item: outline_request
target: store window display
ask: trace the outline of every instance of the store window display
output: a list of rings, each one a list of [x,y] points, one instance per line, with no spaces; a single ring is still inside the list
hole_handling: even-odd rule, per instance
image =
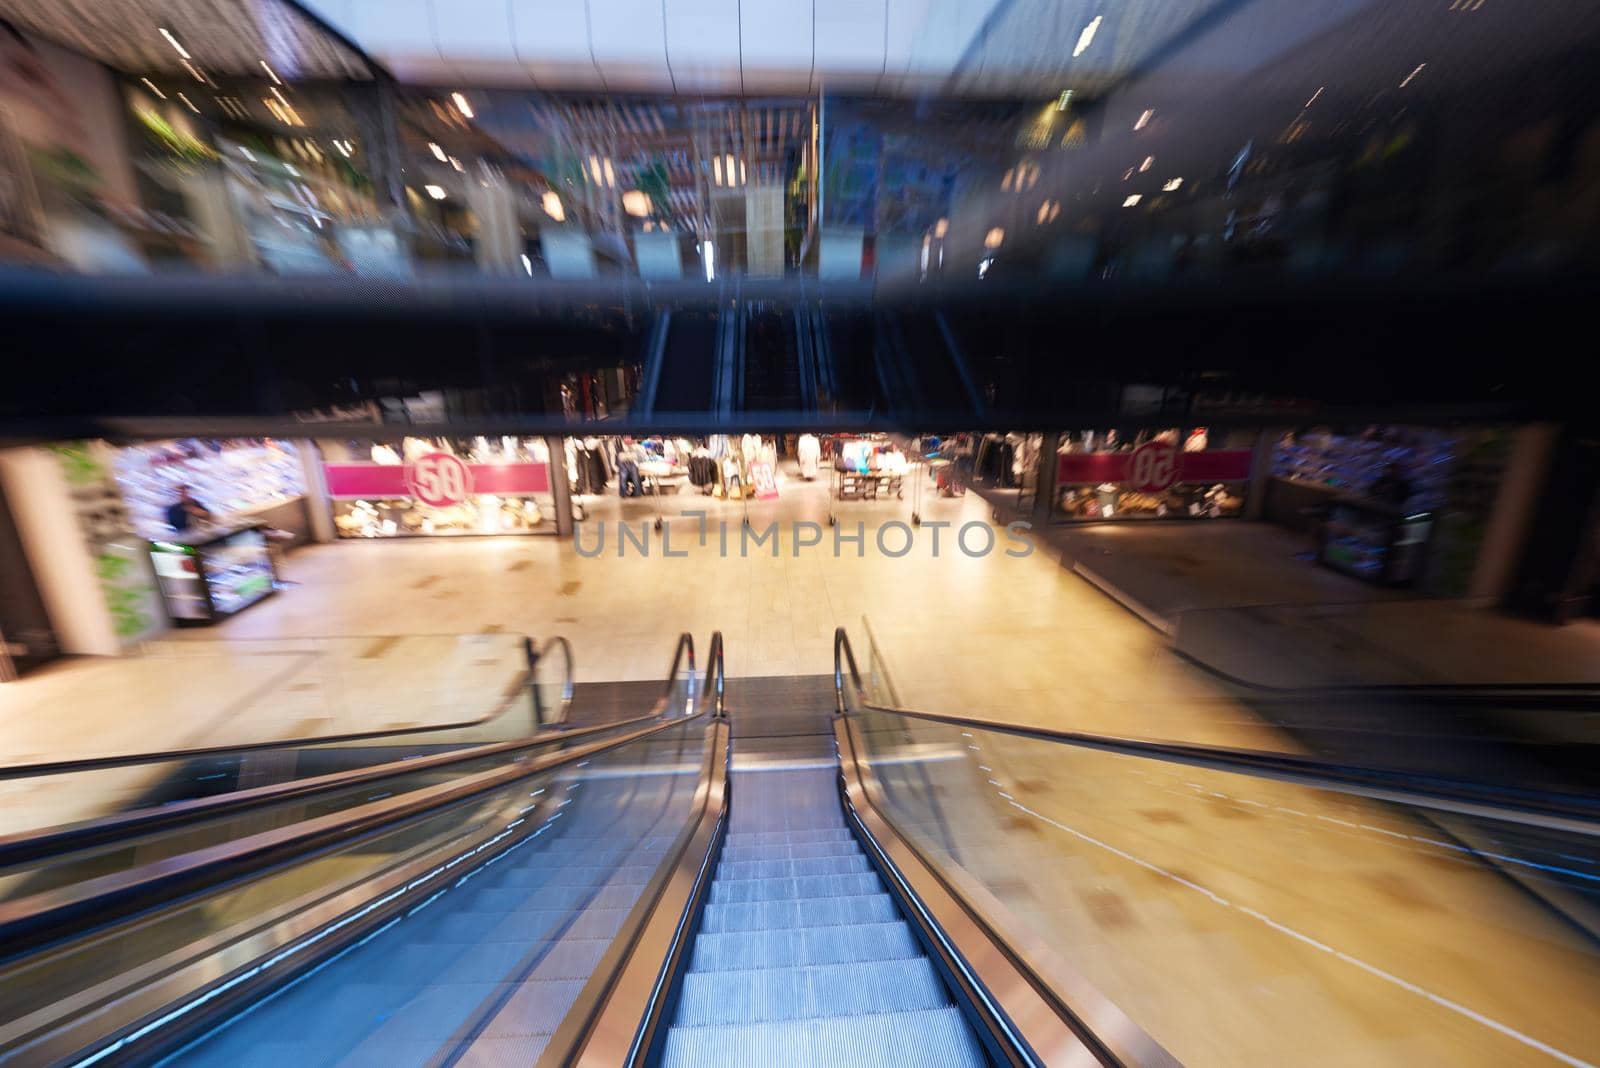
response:
[[[118,449],[114,462],[115,475],[135,531],[148,540],[170,538],[178,528],[172,522],[174,504],[185,498],[196,506],[183,530],[200,525],[237,526],[256,519],[303,530],[304,524],[276,515],[282,505],[303,511],[305,488],[300,454],[293,443],[278,439],[257,439],[178,439]]]
[[[277,574],[268,545],[268,530],[287,528],[281,536],[293,541],[307,530],[302,458],[295,444],[277,439],[181,439],[119,449],[114,460],[115,475],[135,531],[149,541],[150,557],[168,617],[179,623],[211,623],[232,615],[270,595],[277,588]]]
[[[554,501],[550,491],[549,448],[544,438],[480,437],[464,439],[407,437],[399,441],[320,441],[324,475],[332,505],[335,529],[339,538],[368,538],[555,533]]]
[[[1242,515],[1256,437],[1253,431],[1216,434],[1204,427],[1172,428],[1153,430],[1074,431],[1061,434],[1057,460],[1056,518],[1063,520],[1200,519],[1236,517]]]

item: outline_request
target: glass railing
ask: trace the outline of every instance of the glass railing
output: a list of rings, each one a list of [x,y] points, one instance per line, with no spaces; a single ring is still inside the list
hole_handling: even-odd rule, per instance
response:
[[[1185,1065],[1593,1063],[1600,1059],[1600,1039],[1587,1010],[1600,996],[1600,857],[1592,824],[1519,812],[1405,800],[1105,751],[873,707],[845,687],[874,805],[1070,1008],[1084,1009],[1103,997]]]
[[[128,719],[204,723],[204,744],[176,737],[160,743],[170,754],[116,754],[85,739],[75,745],[84,759],[0,769],[0,837],[10,837],[130,810],[166,805],[440,753],[476,745],[527,738],[565,718],[565,695],[570,694],[570,648],[554,641],[530,663],[527,641],[517,634],[377,638],[154,642],[119,667],[118,679],[129,688]],[[140,678],[137,684],[126,682],[130,670]]]
[[[0,965],[0,1059],[72,1048],[86,1036],[110,1033],[96,1024],[68,1034],[82,1005],[117,1002],[157,972],[171,982],[172,1008],[180,1017],[218,967],[240,967],[240,946],[253,946],[289,973],[318,955],[312,945],[370,906],[382,886],[435,891],[412,908],[296,991],[316,990],[311,1006],[297,994],[276,1000],[210,1039],[213,1044],[256,1043],[291,1034],[331,1045],[310,1054],[314,1063],[331,1063],[368,1038],[381,1038],[384,1022],[425,1000],[444,1040],[476,1014],[500,1008],[509,983],[539,978],[540,950],[576,930],[601,943],[613,931],[687,817],[703,763],[706,721],[696,717],[579,761],[526,776],[484,794],[431,810],[290,864],[192,896],[151,915],[132,917]],[[486,930],[478,944],[465,939],[443,946],[414,936],[421,925],[457,912],[463,932],[488,905],[467,876],[481,861],[456,865],[483,849],[496,849],[522,895],[520,907],[493,893],[494,904],[528,927],[526,957]],[[463,970],[482,976],[482,1000],[464,1001],[448,989],[442,999],[460,1011],[448,1020],[438,1012],[442,985],[459,981]],[[359,986],[385,1002],[370,1013],[351,1016],[339,993]],[[275,831],[277,823],[257,818],[256,824],[235,827],[235,847],[246,847]],[[541,996],[574,995],[581,983],[540,984]],[[212,1048],[203,1046],[192,1055],[212,1061]],[[231,945],[226,961],[215,955]]]

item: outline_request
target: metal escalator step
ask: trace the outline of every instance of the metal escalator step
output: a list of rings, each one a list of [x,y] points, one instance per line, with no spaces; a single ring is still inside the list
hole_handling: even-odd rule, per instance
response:
[[[812,829],[735,831],[730,828],[725,844],[730,847],[741,847],[765,845],[792,845],[815,842],[833,842],[854,841],[851,831],[842,824],[834,827]]]
[[[909,959],[739,971],[689,972],[683,979],[675,1024],[682,1026],[750,1023],[783,1019],[810,1019],[939,1008],[950,1004],[949,996],[927,959],[919,957]]]
[[[837,875],[872,871],[868,858],[859,852],[841,855],[806,858],[777,858],[745,861],[731,860],[724,856],[717,870],[716,879],[727,880]]]
[[[859,846],[852,838],[833,841],[785,843],[777,842],[761,845],[725,845],[721,857],[723,862],[742,862],[787,859],[819,858],[857,855],[861,853]]]
[[[921,955],[921,949],[904,921],[882,923],[716,933],[701,932],[695,941],[690,962],[690,971],[701,972],[774,968],[914,958]]]
[[[719,877],[712,884],[708,902],[721,903],[848,897],[880,892],[883,888],[876,874],[870,871],[841,874],[812,876],[734,879]]]
[[[833,1068],[843,1064],[873,1068],[979,1068],[987,1063],[978,1043],[957,1008],[948,1008],[813,1020],[772,1022],[731,1026],[675,1027],[667,1034],[661,1068],[700,1068],[707,1065],[783,1065],[798,1068]]]
[[[900,918],[890,897],[886,892],[852,897],[825,898],[779,901],[708,903],[704,909],[701,930],[714,932],[824,926],[836,926],[894,921]]]

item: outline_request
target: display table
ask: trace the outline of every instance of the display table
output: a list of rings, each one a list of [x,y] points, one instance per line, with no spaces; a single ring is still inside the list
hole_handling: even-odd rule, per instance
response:
[[[1413,584],[1421,576],[1434,518],[1429,511],[1413,511],[1365,498],[1340,497],[1330,503],[1327,519],[1322,527],[1318,553],[1319,563],[1346,574],[1378,585],[1401,586]]]
[[[252,520],[246,522],[199,527],[151,542],[151,557],[166,610],[173,622],[180,625],[208,625],[226,619],[274,592],[276,578],[263,522]]]

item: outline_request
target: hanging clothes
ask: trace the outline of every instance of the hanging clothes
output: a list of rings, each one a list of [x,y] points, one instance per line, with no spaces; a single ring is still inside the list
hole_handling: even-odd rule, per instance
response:
[[[800,435],[796,444],[796,455],[800,473],[803,479],[812,480],[817,477],[821,451],[820,442],[815,435],[808,433]]]

